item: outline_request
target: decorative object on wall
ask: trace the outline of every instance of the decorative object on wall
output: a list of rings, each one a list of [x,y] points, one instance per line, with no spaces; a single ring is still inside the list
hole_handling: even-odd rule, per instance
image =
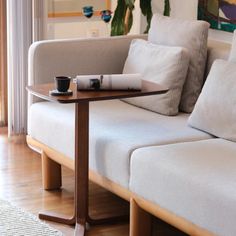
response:
[[[96,16],[100,16],[100,12],[104,9],[106,9],[110,10],[111,8],[111,0],[47,0],[48,16],[49,18],[53,18],[78,17],[85,16],[84,11],[86,11],[86,17]],[[88,8],[84,9],[82,8],[84,7],[88,7]],[[91,7],[93,8],[91,13]]]
[[[117,5],[112,22],[111,27],[111,36],[120,35],[125,35],[129,33],[133,23],[133,13],[135,0],[117,0]],[[147,33],[150,27],[151,17],[152,19],[152,13],[151,0],[140,0],[140,7],[142,14],[146,17],[147,21],[147,27],[145,31],[145,33]],[[168,0],[164,0],[165,5],[163,14],[169,17],[171,8],[170,7],[170,1]]]
[[[92,17],[94,11],[93,10],[93,6],[85,6],[81,9],[83,9],[83,13],[85,17],[90,18]]]
[[[225,31],[232,32],[236,29],[236,0],[199,0],[198,13],[198,19],[204,20],[209,22],[211,26],[211,28]]]
[[[105,23],[109,23],[111,19],[112,15],[112,12],[109,10],[103,10],[99,13],[101,14],[101,18]]]

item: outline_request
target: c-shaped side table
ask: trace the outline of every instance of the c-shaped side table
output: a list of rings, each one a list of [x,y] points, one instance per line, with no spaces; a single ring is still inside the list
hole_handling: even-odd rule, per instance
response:
[[[86,229],[86,223],[91,221],[88,212],[88,175],[89,165],[88,167],[89,159],[89,102],[94,101],[117,99],[153,95],[166,93],[169,89],[155,83],[142,80],[142,87],[141,91],[77,91],[75,83],[69,88],[73,91],[73,95],[69,96],[52,96],[48,94],[50,90],[54,89],[54,84],[43,84],[31,86],[28,86],[27,89],[30,93],[45,100],[62,103],[75,103],[75,201],[75,213],[73,217],[69,219],[63,218],[54,214],[50,215],[44,214],[38,215],[42,219],[49,220],[67,224],[76,224],[75,231],[75,236],[81,236],[85,235]]]

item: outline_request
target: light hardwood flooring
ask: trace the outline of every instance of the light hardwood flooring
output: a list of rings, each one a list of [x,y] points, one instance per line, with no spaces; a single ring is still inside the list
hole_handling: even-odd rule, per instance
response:
[[[10,201],[11,203],[24,209],[36,215],[42,210],[54,211],[62,213],[62,214],[71,215],[73,211],[73,172],[63,167],[63,188],[59,191],[44,191],[42,188],[41,164],[40,155],[28,148],[25,142],[25,139],[21,137],[7,138],[7,128],[0,128],[0,198]],[[129,204],[121,199],[92,183],[90,183],[90,212],[92,216],[99,217],[123,214],[129,211]],[[89,231],[88,236],[129,236],[129,223],[120,223],[115,225],[93,226]],[[163,223],[156,219],[155,218],[157,228],[155,231],[155,235],[166,236],[175,236],[184,235],[184,234]],[[63,232],[67,236],[73,235],[74,227],[50,222],[46,222],[52,226]]]

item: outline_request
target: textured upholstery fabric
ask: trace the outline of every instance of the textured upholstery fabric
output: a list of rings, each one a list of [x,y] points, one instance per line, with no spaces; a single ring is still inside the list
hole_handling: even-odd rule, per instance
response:
[[[208,40],[208,51],[207,60],[206,69],[205,78],[209,74],[211,67],[213,63],[216,59],[221,59],[228,60],[230,52],[231,46],[231,44],[219,41],[213,40]]]
[[[235,29],[233,36],[232,44],[231,51],[229,57],[229,61],[234,62],[236,62],[236,31]]]
[[[94,170],[113,181],[125,187],[128,187],[130,166],[130,156],[133,151],[140,147],[178,142],[199,140],[204,139],[211,138],[210,135],[187,126],[188,115],[181,113],[176,117],[165,116],[139,108],[118,100],[90,103],[90,168]],[[40,102],[32,105],[29,112],[29,123],[28,132],[30,136],[37,140],[62,153],[71,158],[74,156],[74,114],[73,105],[65,105],[47,102]]]
[[[92,72],[96,74],[103,73],[122,73],[123,67],[128,54],[130,43],[134,38],[138,38],[147,39],[147,35],[138,35],[134,36],[122,36],[103,39],[83,39],[43,41],[36,42],[30,47],[29,54],[29,71],[28,76],[29,80],[27,84],[31,85],[52,82],[55,75],[66,75],[75,76],[78,74],[89,74]],[[225,54],[229,54],[229,48],[225,53],[222,47],[222,42],[212,41],[209,41],[210,50],[209,51],[209,58],[213,58],[210,62],[208,68],[210,67],[211,63],[216,57],[220,56],[220,58],[225,59]],[[29,106],[34,102],[41,100],[30,95],[29,94],[28,101]],[[98,56],[103,60],[97,60]]]
[[[179,47],[171,47],[153,44],[144,40],[136,39],[132,41],[127,59],[126,60],[123,72],[125,74],[134,73],[138,73],[142,74],[143,79],[149,81],[155,82],[165,86],[170,90],[166,93],[161,95],[157,95],[144,97],[132,98],[125,99],[123,100],[129,103],[146,109],[165,115],[175,115],[178,113],[178,109],[182,90],[186,77],[189,64],[189,55],[186,49]]]
[[[213,65],[202,91],[200,95],[193,111],[189,118],[188,122],[191,126],[205,131],[214,135],[218,137],[224,138],[232,141],[236,141],[236,98],[235,94],[236,88],[236,84],[235,80],[236,76],[236,63],[226,61],[222,60],[216,60]]]
[[[151,42],[164,45],[175,46],[179,46],[187,48],[189,52],[190,56],[190,62],[188,74],[183,90],[180,105],[180,109],[185,112],[191,112],[200,93],[203,82],[205,64],[206,60],[207,52],[207,42],[209,23],[202,21],[192,21],[188,20],[176,19],[170,17],[166,17],[158,14],[155,14],[152,19],[151,23],[151,27],[149,32],[148,39]]]
[[[130,189],[134,192],[148,200],[193,223],[212,232],[217,235],[226,236],[232,236],[236,235],[235,219],[236,215],[236,143],[221,139],[212,139],[203,141],[144,148],[136,150],[132,155],[131,160],[131,174]]]

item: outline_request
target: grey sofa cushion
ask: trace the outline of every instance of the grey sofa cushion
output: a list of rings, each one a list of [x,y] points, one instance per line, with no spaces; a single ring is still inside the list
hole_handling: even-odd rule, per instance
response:
[[[231,44],[224,42],[212,40],[208,40],[208,51],[207,60],[205,78],[209,74],[211,67],[213,63],[216,59],[221,59],[228,60],[229,55],[231,47]]]
[[[90,158],[90,168],[96,171],[102,175],[123,186],[128,187],[130,172],[130,155],[136,148],[153,145],[159,145],[177,142],[197,140],[210,138],[210,135],[187,126],[188,115],[182,113],[174,117],[168,117],[133,106],[118,100],[111,101],[95,102],[90,104],[90,148],[89,152]],[[64,154],[70,158],[74,158],[74,106],[47,102],[41,102],[32,105],[29,112],[29,123],[28,132],[30,136],[56,150]]]
[[[236,63],[231,62],[222,60],[216,60],[213,65],[200,95],[193,111],[189,118],[188,123],[193,127],[202,130],[218,137],[224,138],[232,141],[236,142],[236,106],[235,108],[236,100],[235,92],[236,90],[236,84],[235,80],[236,76]]]
[[[130,189],[142,197],[173,213],[178,216],[182,217],[195,224],[214,233],[216,235],[232,236],[236,235],[235,221],[236,217],[236,143],[220,139],[211,139],[202,141],[186,143],[168,145],[156,147],[143,148],[135,151],[132,155],[131,160],[131,174]]]
[[[123,73],[125,74],[136,73],[140,73],[145,81],[146,80],[166,86],[169,90],[167,93],[159,95],[148,96],[144,97],[132,98],[125,99],[123,100],[129,103],[146,109],[165,115],[175,115],[178,113],[180,100],[184,82],[185,82],[189,64],[189,55],[188,51],[184,48],[180,47],[172,47],[153,44],[144,40],[138,39],[132,41],[129,51],[129,53],[125,63]]]
[[[203,83],[204,71],[207,53],[207,42],[209,23],[202,21],[198,21],[177,19],[163,16],[159,14],[155,14],[152,19],[151,26],[148,37],[148,40],[153,43],[171,46],[179,46],[187,48],[190,55],[190,62],[188,74],[183,89],[180,105],[180,109],[185,112],[191,112],[197,99],[202,87]]]
[[[233,38],[231,50],[229,57],[229,61],[234,62],[236,62],[236,31],[235,29],[233,36]]]

